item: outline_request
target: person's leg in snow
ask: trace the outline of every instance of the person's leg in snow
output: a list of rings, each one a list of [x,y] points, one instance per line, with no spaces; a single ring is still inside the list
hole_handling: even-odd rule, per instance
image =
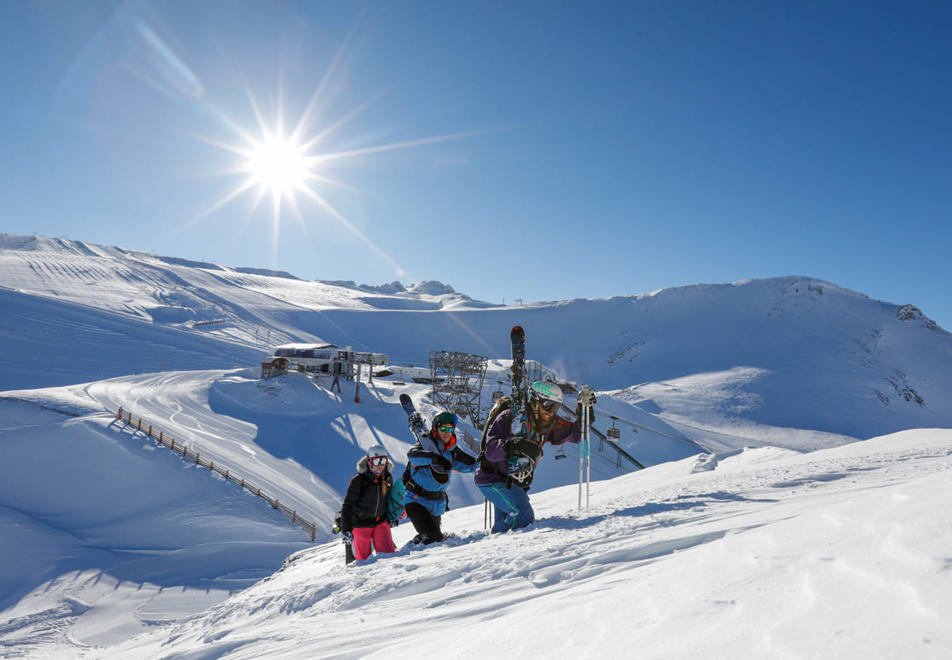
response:
[[[356,527],[352,530],[353,538],[353,542],[352,546],[355,559],[360,560],[368,558],[372,552],[372,539],[373,529],[368,527]]]
[[[390,524],[387,520],[375,526],[372,531],[372,540],[375,553],[392,553],[397,551],[392,537]]]
[[[426,544],[443,541],[444,536],[441,530],[441,517],[432,515],[423,505],[415,502],[410,502],[405,505],[405,510],[415,529],[418,533],[413,542],[419,542]]]
[[[478,486],[484,494],[493,504],[495,511],[495,523],[492,530],[493,533],[502,533],[514,529],[525,527],[534,522],[534,514],[527,491],[517,486],[506,487],[501,483],[497,483]]]

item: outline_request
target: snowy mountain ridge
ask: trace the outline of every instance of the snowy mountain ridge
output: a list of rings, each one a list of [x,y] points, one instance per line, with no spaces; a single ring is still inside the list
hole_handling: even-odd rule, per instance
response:
[[[140,370],[224,368],[258,363],[275,344],[314,341],[386,353],[394,364],[427,365],[430,350],[456,350],[496,358],[508,356],[507,328],[520,323],[530,334],[530,356],[574,381],[592,383],[604,391],[646,386],[635,399],[653,412],[679,418],[684,399],[706,408],[703,427],[714,433],[738,424],[800,428],[860,438],[916,427],[952,426],[952,416],[938,403],[952,397],[952,337],[912,305],[885,303],[817,279],[793,277],[669,288],[642,295],[501,307],[475,302],[440,283],[424,282],[409,290],[394,283],[375,289],[275,277],[78,242],[7,235],[0,236],[0,301],[10,311],[0,328],[27,356],[47,352],[64,318],[97,317],[91,324],[117,333],[117,344],[104,345],[88,321],[79,322],[75,335],[78,357],[58,362],[55,369],[26,376],[13,359],[0,363],[0,382],[12,387],[58,385],[126,373],[112,357],[118,349],[138,358]],[[745,409],[691,389],[691,376],[730,374],[727,389],[746,392]],[[133,333],[120,329],[129,322],[147,324]],[[738,381],[737,367],[745,367],[750,378]],[[677,380],[679,389],[658,386]],[[704,431],[695,440],[712,439]]]

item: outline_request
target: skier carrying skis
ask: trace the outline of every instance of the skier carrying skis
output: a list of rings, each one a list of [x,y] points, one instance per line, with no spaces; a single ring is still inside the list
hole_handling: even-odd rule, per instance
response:
[[[563,401],[562,391],[557,385],[537,380],[530,386],[527,411],[530,433],[528,438],[512,437],[512,409],[503,410],[490,424],[475,476],[475,483],[495,507],[495,519],[492,532],[499,533],[528,526],[535,520],[528,493],[537,462],[542,457],[542,444],[561,445],[569,442],[578,443],[582,434],[580,410],[584,407],[591,407],[595,402],[594,390],[588,386],[579,393],[576,421],[572,424],[556,415]]]
[[[407,453],[407,469],[403,478],[406,489],[404,500],[406,512],[418,534],[411,542],[426,544],[443,541],[445,537],[441,529],[441,517],[447,508],[447,491],[452,470],[464,473],[472,473],[476,468],[476,460],[457,446],[455,431],[458,420],[454,413],[442,412],[434,417],[428,434],[420,436],[419,440]]]
[[[394,522],[390,494],[394,481],[391,471],[392,464],[383,446],[376,445],[368,449],[365,455],[357,463],[357,473],[350,481],[340,513],[340,528],[346,542],[351,543],[355,559],[365,559],[370,556],[372,551],[388,553],[396,552],[390,529]]]

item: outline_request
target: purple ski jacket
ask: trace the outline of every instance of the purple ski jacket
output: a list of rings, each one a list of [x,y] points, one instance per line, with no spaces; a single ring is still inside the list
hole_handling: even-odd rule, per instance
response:
[[[482,461],[475,474],[475,485],[484,485],[505,482],[507,477],[507,467],[509,456],[507,450],[507,445],[511,438],[511,426],[512,414],[509,409],[499,414],[490,427],[487,433],[486,445]],[[561,445],[568,442],[579,443],[581,436],[581,421],[577,419],[572,423],[557,417],[553,428],[549,429],[545,436],[542,444]]]

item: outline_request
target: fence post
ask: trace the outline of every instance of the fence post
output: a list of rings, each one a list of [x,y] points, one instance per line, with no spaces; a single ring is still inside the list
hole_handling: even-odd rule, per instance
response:
[[[215,463],[211,461],[206,465],[202,463],[199,452],[191,453],[186,443],[177,443],[174,437],[165,438],[164,431],[160,430],[156,436],[153,424],[147,424],[148,436],[155,439],[164,446],[169,447],[172,452],[179,450],[184,458],[194,455],[195,463],[223,475],[226,481],[232,480],[239,484],[238,478],[231,474],[229,469],[222,471],[220,466],[216,469]],[[316,523],[298,517],[296,511],[280,503],[278,499],[273,499],[262,492],[260,487],[256,487],[249,483],[242,477],[240,481],[240,486],[260,498],[265,499],[274,509],[279,510],[289,517],[292,526],[300,526],[304,531],[309,532],[311,543],[316,541]],[[143,429],[144,421],[141,417],[136,417],[134,422],[132,412],[118,408],[116,419],[135,427],[140,433]]]

